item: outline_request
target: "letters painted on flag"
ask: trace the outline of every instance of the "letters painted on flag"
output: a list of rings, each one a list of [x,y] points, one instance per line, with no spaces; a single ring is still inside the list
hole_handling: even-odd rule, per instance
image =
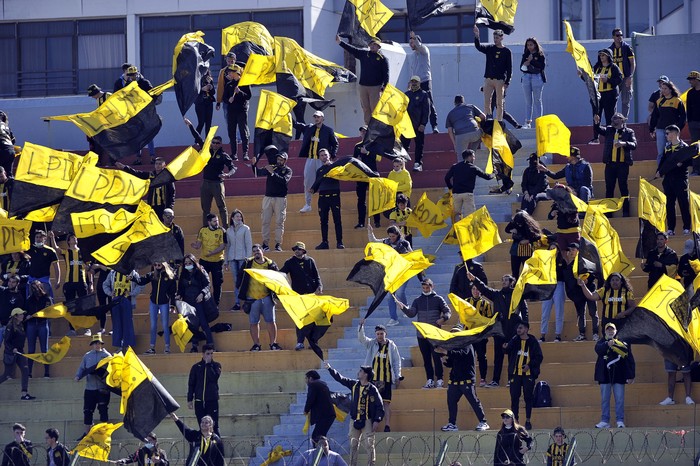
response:
[[[174,89],[178,106],[183,117],[195,101],[201,90],[201,79],[209,67],[209,61],[214,55],[214,49],[205,43],[203,38],[204,34],[201,30],[196,32],[184,34],[175,46],[173,56],[172,74],[175,82]]]
[[[514,25],[515,17],[518,4],[518,0],[482,0],[476,2],[475,9],[476,24],[484,24],[491,29],[502,29],[506,34],[510,34],[515,30]]]
[[[64,318],[76,328],[89,328],[97,322],[97,318],[94,316],[74,316],[69,313],[65,303],[57,303],[59,304],[54,304],[35,313],[34,317],[51,319],[60,318]]]
[[[51,345],[46,353],[41,353],[23,354],[24,357],[28,358],[40,363],[48,365],[58,363],[64,358],[71,346],[71,340],[68,336],[64,336],[60,341]]]
[[[515,285],[510,304],[509,317],[514,313],[522,299],[530,299],[545,300],[551,298],[557,283],[556,266],[556,256],[557,250],[538,249],[533,251],[533,255],[529,258],[525,262],[521,273]]]
[[[269,84],[275,82],[276,76],[276,58],[272,55],[266,55],[252,54],[248,59],[239,82],[239,86],[254,85],[260,85]]]
[[[625,200],[629,196],[624,196],[619,198],[605,198],[601,199],[589,200],[588,207],[589,210],[594,210],[598,212],[603,214],[618,211],[622,208]]]
[[[410,139],[416,137],[413,126],[407,111],[408,103],[408,98],[405,93],[388,83],[380,97],[379,101],[373,110],[372,117],[394,128],[396,138],[398,139],[400,135]]]
[[[600,260],[603,278],[606,279],[612,272],[618,272],[628,277],[635,267],[631,261],[625,255],[620,243],[619,235],[610,223],[607,217],[601,212],[594,209],[589,209],[586,215],[582,225],[581,233],[584,238],[590,241],[596,246]]]
[[[498,230],[498,226],[491,217],[486,206],[482,206],[481,208],[453,225],[458,239],[463,260],[471,259],[479,255],[484,253],[502,242]]]
[[[274,39],[267,29],[262,24],[255,22],[248,21],[237,23],[221,30],[222,39],[221,54],[224,55],[231,51],[235,52],[237,61],[246,63],[251,54],[266,55],[273,55],[274,49]]]
[[[563,21],[566,30],[567,44],[566,51],[570,53],[574,59],[578,69],[589,76],[590,79],[593,79],[594,74],[585,48],[574,38],[572,29],[568,21]]]
[[[640,219],[644,219],[660,231],[666,231],[666,195],[661,191],[650,183],[642,178],[640,178],[639,187],[638,210],[638,215]]]
[[[343,314],[349,307],[349,300],[347,299],[330,296],[312,294],[298,295],[286,294],[288,295],[278,295],[278,298],[298,328],[302,328],[306,325],[313,323],[320,326],[326,326],[331,325],[330,319],[335,315]]]
[[[335,65],[312,54],[301,47],[297,42],[292,39],[283,37],[275,37],[275,46],[276,74],[290,74],[294,76],[304,88],[312,91],[319,96],[323,97],[327,88],[334,80],[333,76],[327,71],[316,65],[322,62]]]
[[[681,284],[676,280],[664,274],[647,292],[647,293],[637,305],[638,307],[646,309],[657,315],[674,331],[681,336],[685,334],[687,322],[683,322],[687,317],[679,316],[674,308],[674,302],[680,297],[685,295],[685,290]],[[688,312],[686,307],[685,313]]]
[[[185,348],[187,344],[191,339],[193,335],[192,331],[188,327],[187,321],[184,316],[180,315],[176,321],[172,323],[172,332],[174,340],[181,352],[185,353]]]
[[[351,2],[346,0],[344,6],[338,28],[337,33],[340,37],[347,38],[350,43],[357,47],[368,47],[369,42],[372,40],[372,36],[362,27],[356,13],[356,8]]]
[[[105,209],[97,209],[84,212],[71,213],[72,230],[78,238],[84,238],[105,233],[118,233],[122,231],[134,222],[139,214],[130,212],[124,209],[120,209],[115,212],[111,212]]]
[[[372,36],[377,36],[382,27],[392,18],[393,12],[378,0],[347,0],[355,6],[356,15],[363,29],[367,31]]]
[[[291,286],[290,286],[286,275],[278,271],[263,269],[245,269],[246,272],[254,279],[265,285],[267,287],[273,292],[278,295],[296,295],[299,294],[292,290]]]
[[[491,319],[480,314],[472,304],[453,293],[449,293],[448,297],[452,305],[459,317],[460,322],[464,325],[466,329],[471,329],[477,327],[488,325],[491,321]]]
[[[108,462],[109,454],[111,450],[111,437],[113,433],[123,425],[123,421],[115,424],[107,423],[100,423],[93,425],[87,435],[81,439],[77,446],[71,452],[71,454],[76,454],[81,457],[92,459],[103,462]]]
[[[369,178],[369,194],[367,202],[368,202],[368,216],[371,217],[376,214],[378,214],[394,208],[396,205],[396,199],[398,187],[398,183],[396,181],[385,178]]]
[[[296,106],[296,102],[277,93],[265,89],[261,90],[260,99],[256,115],[256,120],[255,127],[266,130],[270,130],[290,136],[292,135],[292,122],[291,111]]]
[[[414,207],[406,222],[406,226],[417,228],[424,237],[430,237],[432,233],[440,229],[447,228],[442,211],[439,206],[431,201],[424,192],[418,202]]]
[[[15,252],[27,251],[31,247],[31,243],[29,235],[32,223],[31,221],[2,218],[0,216],[0,231],[1,233],[0,254],[9,254]]]
[[[365,259],[376,261],[384,266],[384,287],[389,293],[393,293],[407,280],[403,278],[411,270],[411,263],[403,257],[390,246],[382,243],[368,243],[365,248]]]
[[[432,17],[440,15],[451,8],[455,6],[455,4],[444,0],[407,0],[406,3],[408,19],[411,30],[415,30],[415,27],[421,25]]]
[[[211,157],[210,144],[216,133],[218,126],[214,126],[209,129],[201,149],[199,151],[191,146],[187,148],[168,164],[164,170],[157,174],[151,182],[151,187],[155,187],[175,181],[198,175],[208,163]]]
[[[549,114],[537,118],[535,122],[537,145],[537,155],[541,156],[547,153],[559,154],[563,156],[568,156],[570,152],[570,142],[571,132],[564,124],[556,114]]]

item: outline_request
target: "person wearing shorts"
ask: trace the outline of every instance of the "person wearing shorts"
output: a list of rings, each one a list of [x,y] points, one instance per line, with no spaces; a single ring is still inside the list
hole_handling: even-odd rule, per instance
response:
[[[677,380],[677,371],[682,374],[686,397],[685,398],[685,404],[692,405],[695,403],[691,396],[692,383],[691,376],[691,367],[688,365],[681,367],[669,360],[665,359],[664,362],[665,370],[668,375],[668,397],[658,404],[666,406],[677,404],[673,399]]]

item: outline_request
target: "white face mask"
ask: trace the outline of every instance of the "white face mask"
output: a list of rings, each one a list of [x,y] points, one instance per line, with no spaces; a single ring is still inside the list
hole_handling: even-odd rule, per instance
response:
[[[194,267],[191,263],[190,265],[185,265],[185,269],[188,271],[192,271]]]
[[[45,243],[43,242],[36,242],[35,245],[35,247],[39,248],[43,247]]]
[[[239,219],[234,219],[234,221],[233,222],[236,227],[240,226],[242,223],[243,222]]]
[[[425,296],[431,295],[432,293],[432,291],[428,292],[422,291],[422,294]]]
[[[145,443],[144,446],[145,448],[150,450],[153,449],[154,445],[153,443],[147,442],[149,443]]]
[[[505,425],[503,426],[507,429],[512,429],[513,427],[513,425],[511,424],[509,425]]]

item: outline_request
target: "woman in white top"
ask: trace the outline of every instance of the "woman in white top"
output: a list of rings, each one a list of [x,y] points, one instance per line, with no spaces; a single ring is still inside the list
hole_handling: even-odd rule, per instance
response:
[[[238,278],[238,275],[241,271],[245,259],[252,256],[252,240],[250,228],[244,222],[244,218],[243,213],[236,208],[231,215],[228,229],[226,231],[227,237],[227,241],[225,261],[225,269],[232,271],[234,283],[234,288]],[[231,310],[236,311],[241,309],[238,297],[238,289],[235,289],[235,303]]]

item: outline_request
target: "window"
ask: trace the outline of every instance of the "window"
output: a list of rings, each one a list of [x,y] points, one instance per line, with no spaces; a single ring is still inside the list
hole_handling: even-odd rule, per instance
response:
[[[683,6],[684,2],[683,0],[659,0],[659,8],[660,18],[663,18],[667,16]]]
[[[125,58],[125,21],[121,19],[103,20],[7,23],[0,25],[0,90],[0,97],[35,97],[81,93],[93,82],[105,87]]]
[[[615,0],[594,0],[593,7],[594,20],[593,37],[595,39],[606,39],[612,37],[612,30],[616,27]]]
[[[624,32],[625,36],[631,37],[633,32],[646,32],[649,28],[649,8],[640,8],[635,0],[626,0],[626,12],[627,20],[626,29]]]
[[[568,21],[571,27],[574,37],[578,39],[582,39],[582,0],[560,0],[560,21]],[[566,31],[565,26],[561,22],[561,39],[566,41]]]
[[[205,33],[204,41],[216,50],[215,58],[210,61],[212,75],[216,76],[225,62],[221,48],[221,30],[236,23],[247,21],[255,21],[265,25],[271,35],[288,37],[293,39],[303,46],[303,25],[302,10],[288,10],[284,11],[270,11],[206,14],[200,15],[141,17],[141,73],[155,85],[165,82],[172,77],[172,57],[174,46],[183,34],[199,30]]]
[[[414,32],[421,37],[422,41],[427,44],[433,43],[470,43],[474,40],[472,30],[474,23],[474,13],[461,12],[453,13],[448,13],[434,17],[427,22],[417,27]],[[394,15],[381,30],[380,35],[382,39],[407,44],[410,32],[407,15]],[[481,38],[486,41],[490,40],[490,34],[485,26],[479,25]]]

